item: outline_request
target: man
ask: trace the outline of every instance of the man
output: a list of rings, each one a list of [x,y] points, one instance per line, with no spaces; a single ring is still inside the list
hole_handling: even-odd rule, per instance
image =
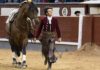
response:
[[[54,3],[56,1],[54,0],[48,0],[49,3]]]
[[[55,31],[57,34],[58,39],[59,43],[61,40],[61,36],[60,29],[59,28],[57,19],[52,16],[52,13],[53,11],[51,7],[46,7],[48,8],[45,8],[44,12],[46,16],[47,17],[44,17],[41,21],[39,28],[36,35],[36,38],[40,38],[39,37],[42,30],[42,36],[40,42],[41,40],[42,48],[42,52],[46,59],[45,61],[45,65],[47,62],[48,57],[51,63],[52,63],[56,62],[57,58],[54,53],[55,49],[54,42],[55,44]],[[50,45],[53,44],[53,46]],[[48,49],[49,46],[49,51]]]
[[[74,15],[75,14],[77,16],[79,16],[81,12],[79,11],[75,11]]]

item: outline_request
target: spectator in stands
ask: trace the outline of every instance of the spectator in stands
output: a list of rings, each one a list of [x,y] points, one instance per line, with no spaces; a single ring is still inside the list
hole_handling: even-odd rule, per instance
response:
[[[79,11],[75,11],[74,15],[75,14],[77,16],[79,16],[81,12]]]
[[[14,3],[19,3],[23,1],[24,0],[5,0],[5,2],[9,3],[16,2]]]
[[[41,0],[32,0],[38,3],[39,2],[41,2]]]
[[[64,2],[66,1],[64,0],[55,0],[55,3]]]
[[[48,0],[41,0],[42,3],[44,3],[48,2]]]
[[[48,0],[32,0],[38,3],[44,3],[48,2]]]
[[[0,0],[0,3],[4,3],[5,1],[4,0]]]
[[[73,0],[76,2],[81,2],[85,0],[83,0]]]
[[[64,2],[81,2],[85,0],[83,0],[64,0]]]
[[[64,0],[64,2],[71,2],[73,0]]]
[[[85,0],[32,0],[38,3],[46,3],[47,2],[52,3],[65,2],[81,2]],[[11,3],[13,2],[18,3],[22,2],[24,0],[0,0],[0,3],[8,2]]]
[[[48,0],[49,3],[54,3],[56,1],[54,0]]]
[[[60,0],[55,0],[55,3],[58,3],[59,1]]]

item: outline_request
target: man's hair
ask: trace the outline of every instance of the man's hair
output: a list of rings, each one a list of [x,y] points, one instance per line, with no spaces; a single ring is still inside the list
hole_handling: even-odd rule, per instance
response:
[[[80,11],[75,11],[74,15],[75,14],[80,13]]]
[[[48,11],[48,9],[52,9],[52,7],[46,7],[45,6],[44,11],[45,16]]]

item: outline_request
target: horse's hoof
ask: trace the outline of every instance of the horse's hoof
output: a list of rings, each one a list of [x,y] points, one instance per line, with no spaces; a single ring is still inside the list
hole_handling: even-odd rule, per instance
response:
[[[57,57],[52,57],[54,58],[50,58],[49,61],[49,62],[54,63],[57,61]]]
[[[27,68],[27,66],[26,61],[23,61],[22,64],[22,68]]]
[[[13,58],[13,60],[12,64],[17,64],[17,62],[15,58]]]
[[[17,62],[17,67],[20,68],[22,67],[21,62]]]
[[[17,65],[17,62],[12,62],[12,65]]]
[[[17,67],[17,63],[13,63],[11,64],[15,67]]]
[[[27,68],[27,65],[23,65],[22,67],[23,69]]]
[[[51,68],[46,69],[49,70],[51,70]]]
[[[12,65],[16,66],[17,64],[17,62],[15,58],[13,58],[13,60]]]

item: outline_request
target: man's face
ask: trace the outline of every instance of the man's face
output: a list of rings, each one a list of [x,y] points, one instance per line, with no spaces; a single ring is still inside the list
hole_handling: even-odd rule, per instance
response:
[[[76,16],[79,16],[80,14],[81,13],[77,13]]]
[[[52,11],[52,9],[48,9],[46,14],[48,15],[46,16],[52,16],[53,9]]]

